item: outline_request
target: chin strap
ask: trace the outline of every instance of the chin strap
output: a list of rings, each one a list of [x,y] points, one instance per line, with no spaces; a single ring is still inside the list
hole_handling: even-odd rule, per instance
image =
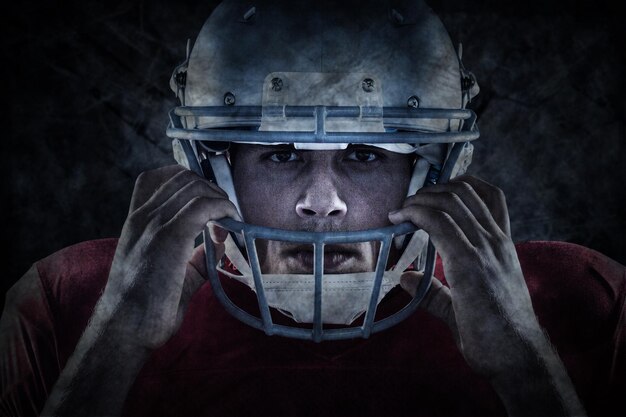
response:
[[[243,219],[235,190],[230,165],[224,153],[219,154],[215,154],[208,157],[213,173],[214,179],[218,186],[226,192],[230,200],[235,206],[241,217]]]
[[[376,271],[368,272],[336,274],[324,274],[322,288],[322,321],[327,324],[336,324],[349,325],[366,311],[369,305]],[[264,293],[269,305],[299,323],[313,323],[315,280],[314,274],[262,274],[261,281]],[[384,272],[377,304],[393,288],[399,284],[401,276],[424,251],[428,239],[425,233],[415,233],[395,266]],[[218,265],[219,272],[246,285],[255,292],[257,291],[252,268],[231,236],[225,240],[225,254],[237,271],[230,271]]]
[[[459,43],[457,50],[457,56],[459,64],[461,78],[462,98],[462,108],[465,109],[466,107],[480,91],[480,87],[474,74],[470,71],[466,70],[462,61],[463,49],[462,43]]]

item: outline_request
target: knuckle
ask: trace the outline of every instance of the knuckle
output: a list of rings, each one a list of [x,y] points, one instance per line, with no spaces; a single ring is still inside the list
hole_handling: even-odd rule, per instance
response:
[[[150,240],[146,246],[146,250],[152,253],[159,252],[163,251],[166,247],[167,243],[166,243],[171,236],[172,230],[176,230],[173,227],[165,225],[160,225],[152,232]]]
[[[216,191],[222,195],[227,196],[227,195],[226,191],[221,188],[220,186],[213,182],[207,182],[208,186],[212,189]]]
[[[498,187],[492,184],[483,181],[482,183],[484,191],[484,192],[493,197],[504,196],[504,194],[502,190]]]
[[[194,209],[203,207],[211,200],[203,196],[193,196],[195,197],[191,198],[187,205],[191,208]]]
[[[426,209],[424,207],[417,205],[408,205],[401,210],[402,215],[403,214],[407,217],[412,219],[413,220],[419,218],[420,214]]]
[[[503,203],[506,201],[506,197],[504,191],[501,189],[497,187],[494,187],[493,193],[496,200]]]
[[[463,192],[470,193],[474,191],[473,187],[468,182],[464,181],[459,181],[455,183],[455,185],[459,191]]]
[[[506,197],[504,193],[500,188],[495,187],[491,187],[486,190],[485,201],[492,210],[499,207],[506,207]]]
[[[417,196],[413,195],[405,199],[402,205],[402,208],[405,208],[409,206],[413,205],[414,202]]]
[[[184,170],[176,173],[172,178],[176,183],[181,185],[181,187],[185,186],[181,184],[186,184],[191,182],[198,178],[198,176],[193,172],[189,170],[186,169]]]
[[[176,174],[183,177],[192,179],[193,178],[201,178],[194,171],[185,168]]]
[[[439,221],[447,223],[451,223],[453,220],[451,216],[447,213],[441,210],[436,210],[435,208],[432,212],[433,217],[434,217]]]
[[[163,225],[168,220],[164,214],[161,210],[158,210],[150,213],[149,218],[146,224],[146,230],[150,233],[154,233],[160,229]]]
[[[128,227],[133,228],[137,227],[137,225],[141,224],[145,218],[145,210],[142,209],[144,208],[140,208],[129,214],[126,220],[126,225],[128,225]]]
[[[188,206],[193,209],[205,209],[209,210],[216,211],[223,208],[232,206],[234,207],[230,201],[224,198],[220,197],[209,197],[201,195],[197,195],[189,200]]]
[[[466,173],[463,174],[455,177],[450,181],[456,181],[468,179],[473,180],[471,179],[476,179],[476,177]]]
[[[511,238],[502,231],[498,229],[499,230],[497,230],[491,234],[490,238],[491,246],[495,248],[499,248],[503,247],[509,243],[510,239]]]
[[[184,198],[188,198],[191,202],[195,197],[204,196],[206,193],[206,184],[203,184],[201,179],[197,178],[190,178],[184,180],[184,185],[181,185],[177,193]]]
[[[137,177],[135,181],[135,188],[139,188],[143,186],[148,179],[150,175],[150,171],[143,171],[145,172],[141,172]]]
[[[195,178],[191,178],[189,183],[185,186],[196,190],[204,190],[208,187],[207,182],[196,176]]]
[[[234,212],[237,210],[236,209],[233,203],[229,200],[225,198],[219,197],[217,198],[213,198],[214,203],[219,210],[220,212],[225,213]]]
[[[448,191],[443,193],[444,197],[445,195],[446,200],[451,200],[454,204],[458,204],[462,203],[462,201],[458,194],[452,191]]]

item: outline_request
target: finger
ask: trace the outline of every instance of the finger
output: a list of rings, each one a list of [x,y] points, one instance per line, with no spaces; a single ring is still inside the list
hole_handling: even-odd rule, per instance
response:
[[[204,268],[204,250],[198,249],[202,252],[201,255],[202,260],[200,262],[202,269],[198,270],[192,262],[188,262],[186,267],[185,276],[179,302],[176,323],[181,324],[188,306],[193,296],[206,282],[206,268]],[[220,259],[224,252],[224,244],[215,244],[216,259]],[[194,259],[198,254],[194,254]]]
[[[143,172],[136,179],[133,193],[130,204],[129,213],[132,213],[140,207],[143,206],[160,186],[177,173],[187,170],[180,165],[169,165],[155,169]]]
[[[423,206],[448,214],[460,228],[474,246],[478,246],[483,244],[487,233],[461,198],[457,194],[443,190],[439,192],[420,192],[406,199],[403,205],[406,208],[412,205]]]
[[[496,222],[489,208],[470,184],[460,179],[454,179],[447,183],[440,184],[420,190],[415,196],[409,197],[405,203],[409,203],[413,197],[419,198],[419,195],[425,192],[430,193],[450,193],[456,195],[470,211],[482,228],[492,234],[500,230],[499,226]]]
[[[215,198],[201,197],[197,196],[192,199],[186,204],[166,223],[162,227],[160,232],[177,239],[188,239],[192,241],[203,229],[206,224],[212,220],[217,220],[226,217],[235,218],[238,214],[233,203],[226,199],[222,198]]]
[[[501,189],[485,181],[475,177],[466,175],[455,178],[455,181],[459,180],[467,183],[471,186],[484,202],[490,211],[493,218],[498,225],[501,231],[510,237],[511,236],[509,215],[505,195]]]
[[[229,233],[228,230],[222,228],[215,224],[210,224],[209,227],[209,231],[211,239],[215,244],[220,244],[224,242],[228,236]]]
[[[153,269],[158,270],[171,269],[173,265],[180,265],[180,272],[174,271],[166,276],[162,276],[159,285],[164,292],[176,297],[174,302],[178,303],[183,286],[185,267],[193,253],[194,239],[209,221],[231,216],[234,211],[234,207],[230,201],[222,198],[216,199],[201,197],[195,197],[179,210],[173,218],[155,231],[149,243],[150,248],[156,253],[162,254],[153,260]]]
[[[454,334],[456,339],[458,337],[455,317],[450,289],[444,285],[437,279],[433,277],[430,287],[428,291],[418,306],[434,316],[445,322]],[[402,274],[400,283],[402,288],[414,297],[420,282],[423,278],[423,274],[415,271],[408,271]]]
[[[444,259],[462,255],[464,251],[473,250],[473,246],[459,226],[455,222],[450,215],[440,210],[434,209],[430,207],[414,205],[390,213],[389,218],[392,223],[397,224],[407,221],[409,221],[426,231],[434,244],[440,252]]]
[[[228,197],[225,191],[224,191],[215,184],[198,175],[194,172],[189,170],[184,170],[177,173],[161,185],[145,203],[141,208],[142,211],[150,212],[155,210],[162,205],[175,194],[190,184],[193,183],[198,186],[206,186],[207,190],[209,189],[222,196],[227,199]]]
[[[147,220],[158,226],[167,222],[171,219],[187,204],[196,197],[200,197],[218,200],[222,200],[228,203],[232,206],[232,213],[231,217],[238,219],[239,216],[235,207],[222,193],[219,193],[204,180],[197,178],[187,183],[183,187],[170,196],[162,205],[153,209],[152,212],[146,214]]]

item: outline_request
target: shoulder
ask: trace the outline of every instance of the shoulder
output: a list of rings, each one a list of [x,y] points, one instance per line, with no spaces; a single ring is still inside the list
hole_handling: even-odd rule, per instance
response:
[[[575,244],[563,242],[541,241],[533,241],[516,244],[518,256],[531,293],[552,288],[562,295],[571,295],[582,292],[587,293],[587,297],[596,298],[596,302],[614,302],[623,297],[626,289],[626,271],[625,267],[608,257],[594,250]]]
[[[35,265],[44,290],[49,300],[53,300],[58,308],[63,305],[76,305],[94,303],[99,296],[100,290],[106,283],[117,244],[118,239],[102,239],[82,242],[65,248],[39,261]]]
[[[61,278],[73,275],[88,275],[91,273],[98,272],[103,269],[109,269],[117,246],[118,239],[110,238],[82,242],[62,249],[39,261],[35,264],[41,277],[48,279]]]
[[[85,287],[104,285],[110,268],[117,243],[117,239],[102,239],[83,242],[62,249],[36,262],[32,266],[12,287],[7,293],[7,305],[17,305],[28,304],[31,298],[40,298],[47,304],[52,303],[57,307],[63,301],[68,301],[68,293],[84,293]]]
[[[621,264],[594,250],[572,243],[535,241],[516,244],[518,256],[532,300],[535,311],[541,324],[549,331],[552,341],[556,343],[583,343],[590,347],[603,342],[610,343],[623,318],[626,295],[626,269]]]
[[[35,267],[53,320],[59,330],[59,353],[62,360],[70,355],[90,317],[97,302],[106,284],[117,245],[118,239],[111,238],[82,242],[65,248],[35,263]]]
[[[612,281],[616,279],[623,280],[624,266],[601,253],[583,246],[567,242],[551,241],[530,241],[516,244],[517,252],[521,262],[530,270],[533,266],[544,267],[548,267],[556,272],[583,273],[588,273],[592,271]]]

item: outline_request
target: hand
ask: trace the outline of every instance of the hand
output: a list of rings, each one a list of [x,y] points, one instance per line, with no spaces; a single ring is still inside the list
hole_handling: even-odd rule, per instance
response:
[[[508,214],[504,195],[501,190],[474,177],[464,176],[453,180],[448,183],[422,189],[405,201],[403,208],[390,214],[389,219],[395,223],[410,221],[427,231],[441,256],[449,289],[435,279],[422,306],[445,321],[449,325],[468,364],[477,372],[488,377],[493,377],[524,365],[527,356],[528,340],[543,336],[534,314],[530,298],[511,237]],[[417,272],[408,272],[403,276],[402,286],[413,295],[420,277]]]
[[[504,194],[497,188],[472,176],[462,176],[449,182],[424,189],[407,199],[401,209],[389,214],[389,219],[394,223],[410,221],[428,232],[441,256],[449,289],[435,279],[421,306],[445,321],[449,326],[466,361],[474,371],[490,379],[510,415],[583,415],[584,411],[565,369],[537,322],[510,232],[509,220]],[[414,296],[420,277],[417,272],[405,272],[400,284]]]
[[[191,296],[205,281],[192,267],[186,269],[194,248],[194,239],[209,221],[225,217],[239,218],[237,211],[224,192],[214,184],[179,166],[168,166],[141,174],[136,183],[128,215],[116,251],[106,286],[87,326],[45,404],[42,415],[119,415],[128,392],[136,376],[152,351],[165,343],[178,329]],[[227,232],[211,230],[211,235],[216,244],[216,255],[221,257]]]
[[[180,166],[173,165],[142,173],[136,182],[128,216],[123,228],[106,287],[91,320],[101,319],[107,322],[107,329],[113,330],[116,337],[124,338],[128,343],[151,350],[163,345],[178,329],[190,298],[204,282],[204,278],[193,271],[185,271],[194,249],[194,239],[209,221],[225,217],[239,218],[236,208],[228,199],[227,194],[215,184]],[[223,243],[228,233],[212,229],[211,238],[215,241],[218,259],[223,253]]]

